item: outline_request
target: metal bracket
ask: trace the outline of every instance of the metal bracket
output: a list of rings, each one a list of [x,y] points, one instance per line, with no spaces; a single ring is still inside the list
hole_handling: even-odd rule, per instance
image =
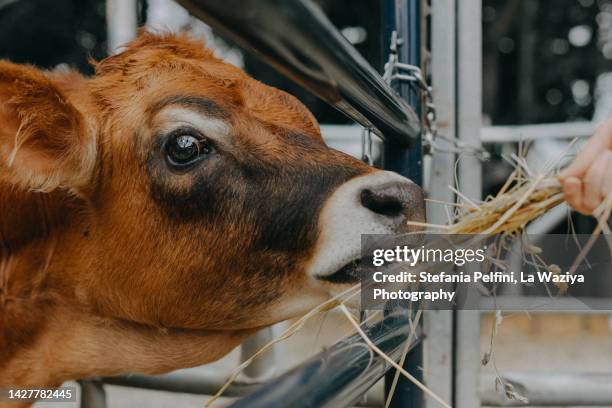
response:
[[[362,161],[371,166],[374,164],[374,161],[372,149],[372,129],[368,128],[363,128],[362,133]]]

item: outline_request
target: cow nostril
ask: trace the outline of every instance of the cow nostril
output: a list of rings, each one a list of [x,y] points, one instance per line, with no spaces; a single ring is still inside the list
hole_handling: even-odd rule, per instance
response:
[[[404,204],[399,197],[383,192],[375,192],[369,189],[366,189],[361,191],[360,199],[363,206],[375,213],[389,217],[395,217],[401,215],[404,211]]]

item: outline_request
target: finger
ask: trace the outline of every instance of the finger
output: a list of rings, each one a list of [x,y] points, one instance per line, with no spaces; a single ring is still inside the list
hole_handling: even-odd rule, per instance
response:
[[[606,153],[608,156],[604,178],[602,185],[602,195],[604,199],[608,197],[612,192],[612,151],[608,150]]]
[[[595,133],[589,140],[576,157],[570,166],[560,172],[559,176],[563,179],[569,177],[583,177],[586,173],[596,156],[603,151],[612,147],[612,120],[608,120],[601,125]]]
[[[564,180],[562,185],[565,198],[567,202],[573,209],[582,213],[587,213],[587,209],[583,207],[582,198],[582,183],[579,179],[574,177],[571,177]]]
[[[612,151],[608,150],[606,154],[608,158],[606,165],[606,170],[603,179],[602,183],[601,192],[602,199],[605,203],[608,198],[609,197],[612,199],[611,193],[612,195]],[[611,202],[608,200],[608,204]]]
[[[603,183],[607,167],[608,155],[606,150],[605,152],[599,154],[589,169],[583,181],[583,206],[589,210],[590,214],[600,205],[603,200],[602,196],[603,194]]]

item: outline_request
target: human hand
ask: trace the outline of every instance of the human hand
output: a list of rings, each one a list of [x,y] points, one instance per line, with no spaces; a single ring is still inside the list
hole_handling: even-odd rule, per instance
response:
[[[571,207],[584,214],[591,214],[612,191],[612,117],[602,124],[574,160],[569,167],[560,172],[559,177],[566,200]]]

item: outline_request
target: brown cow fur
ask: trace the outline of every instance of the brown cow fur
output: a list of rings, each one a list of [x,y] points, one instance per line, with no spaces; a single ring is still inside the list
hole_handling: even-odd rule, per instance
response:
[[[343,182],[373,170],[358,161],[324,146],[315,118],[294,97],[250,79],[240,70],[221,62],[199,43],[182,36],[143,34],[123,51],[96,64],[96,76],[87,79],[76,73],[43,73],[35,68],[0,61],[0,386],[59,386],[64,380],[128,372],[159,373],[209,362],[223,356],[256,329],[303,312],[328,296],[326,289],[311,284],[303,271],[315,248],[317,215],[326,198]],[[230,138],[213,140],[216,153],[191,172],[171,172],[158,149],[169,120],[158,113],[171,104],[203,110],[210,100],[210,112],[229,124]]]

